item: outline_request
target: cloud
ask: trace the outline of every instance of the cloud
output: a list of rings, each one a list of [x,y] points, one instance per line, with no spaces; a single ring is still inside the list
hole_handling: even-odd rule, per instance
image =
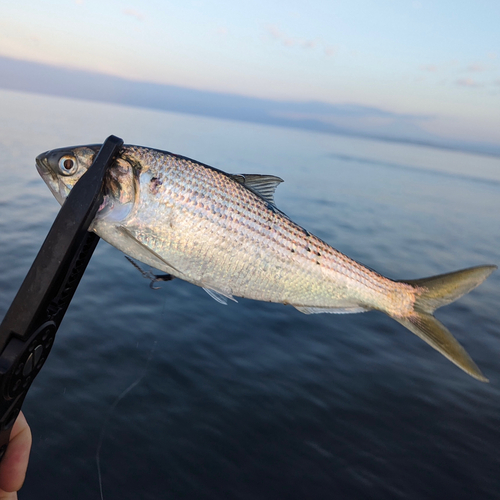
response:
[[[316,47],[317,43],[316,41],[312,40],[306,40],[301,43],[301,44],[303,48],[308,49],[312,49]]]
[[[483,65],[479,63],[473,63],[475,64],[470,64],[467,69],[467,71],[472,72],[481,72],[486,70],[487,68]]]
[[[267,31],[270,36],[275,40],[277,41],[281,41],[284,45],[290,47],[294,45],[295,45],[296,41],[292,38],[291,38],[286,35],[275,25],[271,25],[267,26]]]
[[[290,36],[281,31],[277,25],[267,25],[265,28],[268,36],[274,40],[281,43],[287,47],[300,47],[304,49],[311,50],[319,48],[321,51],[321,47],[327,57],[331,56],[336,53],[336,48],[332,46],[327,45],[319,39],[306,39]]]
[[[126,8],[128,9],[124,9],[123,12],[125,15],[133,17],[137,19],[138,21],[142,21],[144,18],[143,14],[134,9]]]
[[[420,68],[422,71],[435,72],[438,70],[437,66],[433,64],[429,64],[427,65],[421,66],[421,68]]]
[[[455,83],[460,86],[472,88],[476,88],[482,86],[481,84],[470,78],[463,78],[462,79],[458,79]]]
[[[336,48],[331,46],[327,46],[326,48],[325,46],[325,55],[329,57],[334,56],[336,52]]]
[[[271,37],[276,40],[281,40],[284,36],[284,35],[279,29],[276,25],[267,25],[266,30]]]

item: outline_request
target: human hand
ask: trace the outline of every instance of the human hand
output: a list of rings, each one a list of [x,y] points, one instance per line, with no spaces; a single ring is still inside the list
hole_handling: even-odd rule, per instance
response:
[[[32,441],[31,431],[27,422],[22,412],[21,412],[15,422],[11,432],[9,444],[5,455],[0,463],[0,500],[18,500],[17,491],[22,487],[26,473]]]

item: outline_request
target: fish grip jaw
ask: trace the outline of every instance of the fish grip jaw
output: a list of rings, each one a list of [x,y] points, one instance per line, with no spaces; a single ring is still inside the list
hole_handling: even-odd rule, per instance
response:
[[[102,186],[105,173],[116,157],[124,141],[111,135],[103,144],[92,165],[73,188],[55,220],[44,243],[0,326],[0,461],[6,452],[12,428],[32,382],[43,366],[52,347],[56,333],[99,240],[98,236],[87,231],[102,201]]]

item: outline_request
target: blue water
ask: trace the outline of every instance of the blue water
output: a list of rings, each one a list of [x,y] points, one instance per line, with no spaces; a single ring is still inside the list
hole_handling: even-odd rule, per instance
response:
[[[102,434],[100,454],[104,499],[418,499],[497,499],[500,488],[500,271],[492,275],[481,287],[436,314],[463,344],[491,382],[487,385],[472,379],[408,331],[381,313],[305,316],[290,307],[242,300],[223,307],[200,289],[179,280],[162,284],[160,290],[151,290],[147,281],[113,248],[101,241],[58,333],[51,355],[30,391],[23,407],[34,434],[31,461],[21,499],[100,499],[96,454]],[[500,159],[455,152],[79,101],[0,91],[0,319],[4,315],[59,209],[34,167],[34,156],[45,150],[68,145],[100,142],[112,133],[128,142],[173,151],[230,172],[275,174],[285,179],[276,194],[277,205],[295,221],[350,256],[394,279],[423,277],[475,265],[500,263]]]

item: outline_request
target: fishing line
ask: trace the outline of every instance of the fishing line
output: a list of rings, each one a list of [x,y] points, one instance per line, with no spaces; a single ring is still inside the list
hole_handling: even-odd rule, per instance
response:
[[[104,500],[102,482],[102,476],[100,462],[100,453],[103,442],[105,430],[114,411],[120,401],[142,381],[145,376],[157,345],[157,341],[155,340],[142,374],[121,393],[112,404],[108,412],[101,429],[96,454],[96,463],[98,476],[100,495],[101,500]]]
[[[125,255],[124,257],[141,273],[143,277],[150,280],[150,288],[154,290],[160,289],[160,287],[154,286],[154,283],[162,281],[170,281],[174,279],[174,276],[169,274],[157,275],[150,271],[145,271],[132,259]]]

